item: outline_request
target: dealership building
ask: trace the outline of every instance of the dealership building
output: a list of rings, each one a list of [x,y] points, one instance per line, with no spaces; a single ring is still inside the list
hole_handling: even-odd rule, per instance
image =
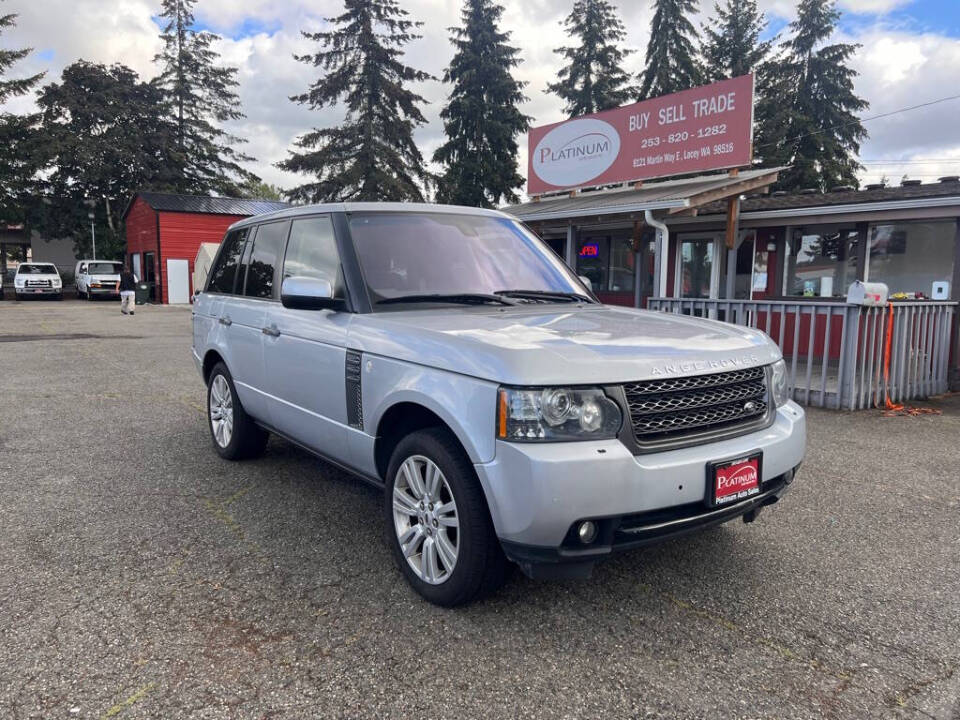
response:
[[[525,221],[583,276],[589,278],[598,297],[611,304],[645,307],[650,297],[762,300],[776,299],[844,299],[853,280],[886,283],[891,293],[913,293],[928,297],[947,299],[960,299],[960,254],[960,178],[952,175],[932,184],[909,180],[896,187],[869,185],[862,191],[840,186],[831,192],[763,193],[777,173],[747,171],[736,176],[720,175],[553,196],[507,208],[508,212]],[[729,193],[745,187],[744,179],[764,186],[741,194],[734,248],[727,248]],[[646,221],[647,212],[667,226],[659,245],[655,227]],[[708,185],[707,202],[700,202]]]
[[[851,409],[879,407],[898,413],[903,402],[942,393],[959,380],[955,299],[960,299],[960,181],[954,175],[930,184],[906,180],[898,186],[835,187],[824,193],[814,189],[791,192],[773,191],[785,167],[756,169],[752,160],[753,78],[748,76],[530,129],[528,148],[528,191],[531,201],[504,209],[526,223],[589,282],[597,296],[606,303],[708,318],[761,329],[777,342],[789,366],[789,386],[795,400],[813,405]]]

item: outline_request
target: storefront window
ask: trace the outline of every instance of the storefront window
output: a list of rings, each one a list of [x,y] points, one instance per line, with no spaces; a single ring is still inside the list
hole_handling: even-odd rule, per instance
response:
[[[870,229],[870,248],[868,280],[887,284],[890,292],[920,292],[927,296],[931,295],[933,283],[937,281],[951,281],[953,276],[956,228],[956,221],[938,221],[872,225]]]
[[[634,290],[636,276],[635,261],[635,254],[632,239],[628,237],[611,238],[610,281],[609,290],[615,292],[630,292]]]
[[[631,238],[627,236],[584,236],[579,239],[577,245],[577,273],[590,279],[594,291],[605,292],[633,292],[635,285],[635,255]]]
[[[714,243],[712,239],[699,239],[695,240],[683,240],[680,245],[680,277],[681,297],[690,298],[707,298],[711,297],[713,274],[714,252]]]
[[[609,262],[609,238],[601,236],[582,237],[578,240],[577,265],[577,274],[586,277],[590,280],[594,291],[607,290]]]
[[[790,241],[790,254],[787,271],[786,294],[792,296],[819,297],[830,297],[845,296],[850,283],[857,279],[857,249],[859,236],[856,229],[831,226],[815,226],[795,230]]]

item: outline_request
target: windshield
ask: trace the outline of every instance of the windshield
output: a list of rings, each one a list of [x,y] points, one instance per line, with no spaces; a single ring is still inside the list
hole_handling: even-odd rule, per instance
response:
[[[111,275],[120,273],[122,266],[120,263],[104,262],[92,262],[88,264],[87,273],[90,274],[107,274]]]
[[[19,274],[56,274],[55,266],[43,264],[20,264],[18,271]]]
[[[561,294],[570,293],[582,296],[586,292],[574,275],[550,249],[517,222],[508,219],[488,216],[432,213],[353,214],[349,220],[351,233],[372,301],[376,304],[408,296],[443,295],[492,295],[506,291],[521,290]]]

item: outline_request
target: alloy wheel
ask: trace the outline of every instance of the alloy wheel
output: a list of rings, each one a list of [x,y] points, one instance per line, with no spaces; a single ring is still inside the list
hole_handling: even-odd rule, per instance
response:
[[[433,461],[422,455],[409,456],[401,465],[394,482],[393,497],[394,526],[401,551],[417,577],[429,584],[438,585],[449,579],[456,565],[460,546],[459,522],[456,503],[444,474]]]
[[[209,402],[209,415],[215,441],[222,448],[226,448],[230,443],[233,431],[234,417],[231,392],[227,381],[224,376],[217,374],[212,381]]]

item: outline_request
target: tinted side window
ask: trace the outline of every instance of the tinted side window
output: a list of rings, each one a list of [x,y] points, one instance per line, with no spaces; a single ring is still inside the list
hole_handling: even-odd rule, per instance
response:
[[[334,288],[334,298],[344,298],[344,286],[339,256],[332,223],[329,217],[324,216],[293,221],[284,261],[283,278],[295,276],[315,278],[328,280]]]
[[[274,279],[276,275],[276,270],[282,256],[283,248],[290,225],[289,221],[261,225],[258,228],[247,268],[245,289],[244,294],[249,297],[262,298],[272,298],[276,297],[274,290]]]
[[[233,293],[236,275],[243,249],[244,242],[249,231],[245,228],[241,230],[229,233],[223,242],[223,246],[214,265],[210,271],[207,287],[207,292],[213,292],[229,294]]]

